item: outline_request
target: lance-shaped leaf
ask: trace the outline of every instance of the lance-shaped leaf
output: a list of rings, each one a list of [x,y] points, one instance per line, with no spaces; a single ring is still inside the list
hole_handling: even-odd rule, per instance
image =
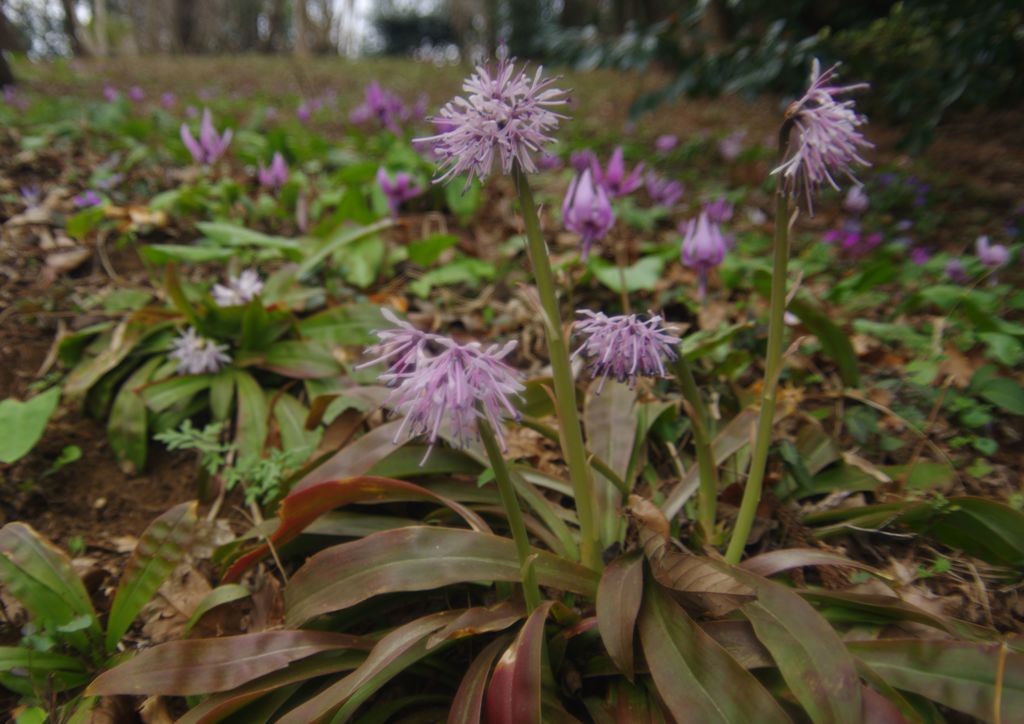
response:
[[[183,633],[184,637],[188,636],[193,627],[210,611],[222,605],[245,598],[251,595],[248,589],[238,584],[226,584],[217,587],[208,593],[196,606],[186,623]]]
[[[546,601],[533,611],[514,640],[503,653],[495,666],[486,695],[486,717],[488,724],[541,724],[542,705],[544,624],[554,602]]]
[[[154,356],[133,372],[121,387],[114,399],[107,425],[107,436],[116,458],[121,468],[130,474],[143,469],[146,461],[148,442],[148,414],[144,400],[138,393],[138,388],[148,382],[150,378],[163,361],[162,357]]]
[[[655,581],[646,584],[639,620],[640,637],[645,657],[657,690],[672,716],[678,720],[706,724],[754,724],[789,723],[789,719],[779,705],[763,686],[708,635],[701,630]]]
[[[625,384],[615,381],[608,381],[600,394],[595,393],[601,383],[595,380],[587,397],[583,417],[589,450],[605,461],[620,479],[625,479],[635,443],[637,424],[636,391]],[[594,473],[594,480],[597,484],[594,505],[602,542],[606,545],[617,539],[622,520],[617,510],[621,507],[622,495],[609,480],[599,473]]]
[[[321,652],[343,649],[370,650],[372,642],[362,637],[332,632],[293,630],[260,632],[220,638],[171,641],[143,651],[124,663],[100,675],[89,686],[87,695],[146,695],[185,696],[228,691],[270,673],[287,667],[290,663]]]
[[[745,560],[738,566],[742,569],[766,578],[781,572],[801,567],[816,566],[845,566],[868,571],[880,577],[887,577],[884,573],[868,565],[825,550],[806,548],[791,548],[770,551]]]
[[[603,700],[594,698],[586,699],[584,703],[594,724],[669,724],[654,694],[645,687],[618,679],[613,679]]]
[[[889,684],[897,689],[912,692],[984,721],[998,720],[994,707],[1000,703],[1002,722],[1015,721],[1024,710],[1024,654],[1009,648],[1000,652],[1003,642],[972,642],[947,640],[887,639],[874,641],[849,642],[847,646],[851,653],[864,661]],[[996,687],[1002,663],[1001,687]]]
[[[521,602],[503,601],[495,605],[486,607],[474,607],[466,610],[458,617],[428,639],[428,648],[432,648],[446,641],[453,640],[486,633],[504,630],[525,616],[525,609]]]
[[[457,583],[479,581],[520,581],[521,575],[513,540],[481,532],[447,528],[419,526],[376,533],[359,540],[325,549],[312,557],[293,576],[285,593],[286,619],[290,625],[298,625],[319,615],[343,609],[380,594],[405,591],[429,590]],[[589,569],[544,551],[534,550],[536,574],[540,585],[591,596],[597,591],[598,575]]]
[[[112,652],[139,612],[185,555],[191,543],[195,525],[197,503],[191,502],[177,505],[156,519],[141,536],[126,566],[114,598],[107,624],[106,649]]]
[[[336,711],[335,721],[347,721],[356,708],[397,674],[412,664],[428,655],[427,640],[430,635],[459,615],[461,611],[447,611],[417,619],[394,630],[382,638],[374,647],[363,663],[350,674],[278,719],[278,724],[315,724]]]
[[[477,655],[467,669],[452,701],[447,720],[448,724],[480,724],[484,697],[490,672],[494,662],[510,641],[510,636],[503,636],[492,641]]]
[[[237,402],[235,442],[238,448],[240,457],[259,456],[262,452],[268,432],[268,405],[263,389],[253,376],[241,370],[235,370],[234,375],[236,384]]]
[[[64,626],[77,619],[90,621],[89,633],[99,638],[100,631],[89,596],[66,555],[47,541],[28,525],[14,521],[0,529],[0,582],[36,619],[53,627]],[[90,646],[86,631],[76,630],[65,634],[69,642],[80,652],[89,652]]]
[[[641,605],[643,586],[643,559],[638,551],[618,558],[608,565],[602,575],[598,589],[596,605],[598,628],[608,654],[620,671],[632,682],[634,671],[634,635],[636,619]]]
[[[458,502],[413,483],[374,476],[361,476],[341,480],[327,481],[292,492],[282,501],[279,510],[280,525],[270,537],[270,544],[278,547],[292,540],[322,514],[347,504],[392,501],[422,500],[440,503],[448,507],[459,515],[475,530],[490,532],[490,528],[478,515]],[[240,557],[226,573],[223,580],[227,582],[235,581],[249,567],[269,553],[269,545],[265,544]]]
[[[343,371],[329,349],[323,344],[314,340],[296,341],[278,341],[266,349],[258,366],[270,370],[287,377],[298,379],[317,379],[339,375]]]

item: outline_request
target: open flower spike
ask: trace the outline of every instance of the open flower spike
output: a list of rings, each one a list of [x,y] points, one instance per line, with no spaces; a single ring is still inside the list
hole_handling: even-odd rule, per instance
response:
[[[638,377],[667,378],[666,364],[676,360],[676,348],[680,340],[664,329],[662,317],[651,313],[646,320],[635,314],[608,317],[604,313],[578,309],[577,314],[585,318],[574,323],[574,333],[584,340],[572,356],[581,356],[589,360],[589,372],[592,377],[601,379],[596,392],[602,391],[608,376],[634,387]]]
[[[181,139],[197,164],[210,165],[216,162],[226,151],[232,139],[233,133],[232,129],[226,129],[222,134],[218,133],[213,123],[211,111],[207,107],[203,112],[198,139],[193,136],[187,124],[183,123],[180,128]]]

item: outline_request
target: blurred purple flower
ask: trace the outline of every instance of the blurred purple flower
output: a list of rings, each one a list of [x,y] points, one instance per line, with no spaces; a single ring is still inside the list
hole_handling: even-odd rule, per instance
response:
[[[743,129],[739,129],[724,137],[718,144],[718,151],[720,156],[728,162],[735,161],[745,149],[744,141],[748,131]]]
[[[930,260],[931,256],[930,252],[925,247],[914,247],[910,253],[910,258],[913,263],[918,266],[922,266]]]
[[[712,201],[704,202],[703,209],[707,215],[710,222],[714,224],[721,224],[729,222],[733,218],[734,212],[734,206],[724,197],[720,197]]]
[[[655,148],[658,152],[663,154],[668,153],[675,149],[678,145],[678,137],[673,134],[666,134],[658,136],[655,140]]]
[[[822,238],[824,242],[837,245],[842,252],[855,257],[864,255],[870,252],[882,242],[883,238],[882,234],[877,232],[866,234],[862,231],[859,222],[849,222],[840,228],[827,231]]]
[[[382,127],[397,135],[401,134],[401,122],[409,119],[409,110],[397,95],[382,88],[378,81],[374,80],[366,88],[364,92],[364,102],[350,112],[350,122],[358,124],[362,124],[375,121]]]
[[[1009,251],[1006,246],[999,244],[991,244],[988,235],[982,235],[977,238],[976,243],[976,253],[982,264],[990,269],[995,269],[1004,265],[1009,261]]]
[[[953,282],[957,284],[967,284],[970,280],[970,276],[963,263],[959,258],[952,258],[947,263],[944,270],[946,276]]]
[[[644,169],[642,162],[627,174],[622,146],[617,146],[613,152],[606,169],[602,170],[599,162],[595,158],[591,165],[595,182],[606,190],[611,198],[621,198],[639,189],[643,182],[642,176]]]
[[[380,188],[386,198],[391,216],[396,219],[402,203],[423,194],[425,190],[416,184],[411,174],[404,172],[397,172],[392,179],[384,168],[380,167],[377,173],[377,181]]]
[[[662,327],[662,317],[653,314],[645,321],[635,314],[608,317],[603,313],[577,309],[577,314],[586,318],[574,324],[574,333],[584,338],[580,347],[573,353],[573,357],[581,355],[589,360],[589,374],[594,378],[601,378],[597,391],[599,395],[609,375],[619,382],[627,382],[633,388],[639,376],[661,378],[666,376],[665,362],[677,359],[676,347],[680,341]]]
[[[860,155],[861,149],[873,147],[857,129],[867,119],[854,111],[854,103],[850,100],[838,102],[837,96],[865,88],[867,84],[840,86],[828,85],[835,75],[836,65],[821,73],[819,63],[816,58],[812,67],[810,87],[802,98],[790,105],[786,112],[786,118],[795,125],[796,138],[790,141],[790,151],[785,161],[773,170],[771,174],[780,174],[784,190],[793,198],[804,197],[809,212],[813,214],[812,194],[826,183],[839,190],[835,176],[841,174],[856,182],[851,170],[854,164],[869,165]]]
[[[313,110],[308,102],[304,101],[296,108],[296,116],[299,121],[304,124],[308,123],[311,119]]]
[[[593,243],[603,238],[615,224],[614,212],[604,188],[594,185],[589,168],[572,180],[563,201],[562,210],[563,224],[569,230],[581,235],[581,258],[586,261]]]
[[[443,336],[422,333],[407,323],[399,323],[399,330],[380,330],[375,333],[382,342],[367,349],[368,354],[377,356],[373,363],[394,359],[389,370],[378,377],[382,383],[395,388],[385,404],[404,417],[394,439],[396,444],[402,439],[425,435],[431,447],[437,442],[443,422],[447,418],[453,443],[463,448],[478,435],[478,420],[485,418],[494,430],[503,448],[502,421],[507,418],[518,419],[519,414],[511,399],[520,395],[524,388],[518,379],[518,373],[504,361],[517,345],[514,341],[502,346],[494,345],[484,348],[478,343],[459,344]],[[395,321],[394,314],[388,320]]]
[[[30,186],[21,186],[19,189],[19,194],[27,209],[37,207],[42,199],[42,193],[40,188],[37,184]]]
[[[466,97],[456,97],[441,109],[439,117],[456,124],[453,130],[421,140],[434,141],[441,155],[439,182],[449,182],[455,175],[468,174],[466,188],[475,176],[482,180],[487,178],[497,165],[504,174],[510,174],[515,164],[525,173],[535,173],[537,169],[533,156],[553,140],[549,134],[556,129],[563,116],[550,109],[565,104],[565,91],[552,87],[553,79],[542,78],[540,67],[531,80],[523,71],[516,71],[511,60],[501,53],[494,73],[482,65],[462,84]]]
[[[128,89],[127,95],[132,102],[137,103],[144,101],[145,97],[145,92],[139,85],[133,85]]]
[[[102,92],[105,100],[111,103],[115,102],[119,99],[120,95],[119,91],[112,85],[108,83],[104,87]]]
[[[160,101],[161,106],[166,110],[172,110],[177,104],[177,97],[175,93],[168,91],[161,94]]]
[[[262,292],[264,283],[257,272],[251,269],[246,269],[238,276],[229,276],[228,285],[215,284],[212,290],[213,297],[217,305],[222,307],[239,306],[249,302]]]
[[[3,86],[3,99],[6,104],[20,111],[25,111],[28,107],[28,103],[13,84],[8,84]]]
[[[673,208],[683,196],[685,189],[682,183],[664,178],[653,171],[649,171],[645,176],[645,183],[648,194],[655,205],[667,208]]]
[[[227,353],[228,346],[199,336],[194,328],[190,327],[172,342],[172,350],[168,356],[172,359],[177,360],[177,374],[199,374],[208,373],[212,374],[218,372],[224,364],[230,364],[232,358]]]
[[[100,205],[103,201],[98,194],[92,190],[87,190],[73,197],[72,201],[76,208],[84,209]]]
[[[681,224],[679,229],[683,236],[681,258],[684,264],[698,271],[699,279],[698,298],[703,299],[706,294],[708,272],[721,264],[728,249],[728,243],[719,226],[710,220],[706,211],[702,211],[697,219],[692,219],[684,225]]]
[[[864,213],[869,207],[869,199],[861,185],[854,185],[849,190],[846,195],[842,204],[844,210],[851,214],[860,215]]]
[[[258,166],[258,179],[259,183],[263,188],[276,191],[280,189],[288,180],[289,176],[289,169],[287,163],[280,151],[274,153],[269,167],[265,167],[261,161]]]
[[[582,174],[584,170],[590,169],[593,165],[599,163],[596,155],[591,149],[585,149],[572,152],[570,156],[570,165],[577,174]]]
[[[545,151],[540,154],[537,161],[538,168],[543,171],[554,171],[562,168],[563,163],[560,157],[554,154]]]
[[[218,133],[213,124],[211,112],[207,107],[203,112],[198,141],[191,133],[187,125],[183,123],[180,128],[181,139],[191,154],[196,163],[207,165],[214,163],[223,155],[231,141],[233,133],[232,129],[226,129],[222,135]]]

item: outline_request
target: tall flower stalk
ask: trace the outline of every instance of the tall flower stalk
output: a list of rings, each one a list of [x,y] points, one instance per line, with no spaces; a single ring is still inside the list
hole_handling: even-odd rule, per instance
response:
[[[853,110],[853,100],[838,101],[838,96],[867,87],[862,84],[847,86],[830,85],[835,75],[835,65],[822,73],[816,59],[812,68],[810,86],[805,95],[788,107],[779,138],[780,165],[771,172],[779,176],[776,199],[774,246],[769,318],[769,329],[760,410],[749,475],[725,558],[729,563],[738,564],[748,540],[761,496],[768,452],[772,437],[778,380],[782,369],[783,337],[785,328],[786,278],[789,253],[789,198],[804,199],[808,210],[812,212],[812,194],[826,183],[838,190],[836,176],[844,176],[857,183],[852,173],[853,164],[868,165],[860,155],[860,149],[872,146],[857,129],[867,120]],[[789,138],[796,129],[795,139]]]
[[[711,544],[714,536],[718,487],[718,472],[713,452],[710,425],[710,418],[689,364],[686,360],[683,350],[679,348],[674,365],[674,371],[684,399],[689,407],[692,430],[698,465],[699,482],[698,497],[698,520],[705,543]]]

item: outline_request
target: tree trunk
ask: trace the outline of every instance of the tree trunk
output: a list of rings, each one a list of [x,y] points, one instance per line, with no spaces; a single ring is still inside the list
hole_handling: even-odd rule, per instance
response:
[[[510,4],[512,26],[509,41],[511,55],[518,57],[530,57],[534,54],[537,37],[540,27],[540,6],[538,0],[513,0]]]
[[[309,55],[309,47],[308,16],[306,10],[306,4],[305,0],[294,0],[294,12],[295,40],[294,51],[297,56],[304,57]]]
[[[17,44],[15,33],[4,12],[4,1],[0,0],[0,88],[15,84],[16,80],[6,58],[5,51],[15,49]]]
[[[174,16],[176,48],[179,52],[186,53],[195,51],[196,9],[195,0],[176,0]]]
[[[281,43],[280,39],[285,22],[285,15],[284,0],[271,0],[270,7],[268,14],[268,28],[267,35],[262,45],[263,52],[270,53],[274,53],[281,49]]]
[[[93,7],[93,18],[94,32],[96,43],[96,53],[101,56],[107,56],[109,53],[108,20],[108,15],[107,0],[94,0]]]
[[[62,0],[61,4],[64,12],[63,25],[72,53],[76,56],[83,56],[87,55],[87,51],[82,42],[79,32],[78,23],[75,14],[75,4],[74,0]]]

